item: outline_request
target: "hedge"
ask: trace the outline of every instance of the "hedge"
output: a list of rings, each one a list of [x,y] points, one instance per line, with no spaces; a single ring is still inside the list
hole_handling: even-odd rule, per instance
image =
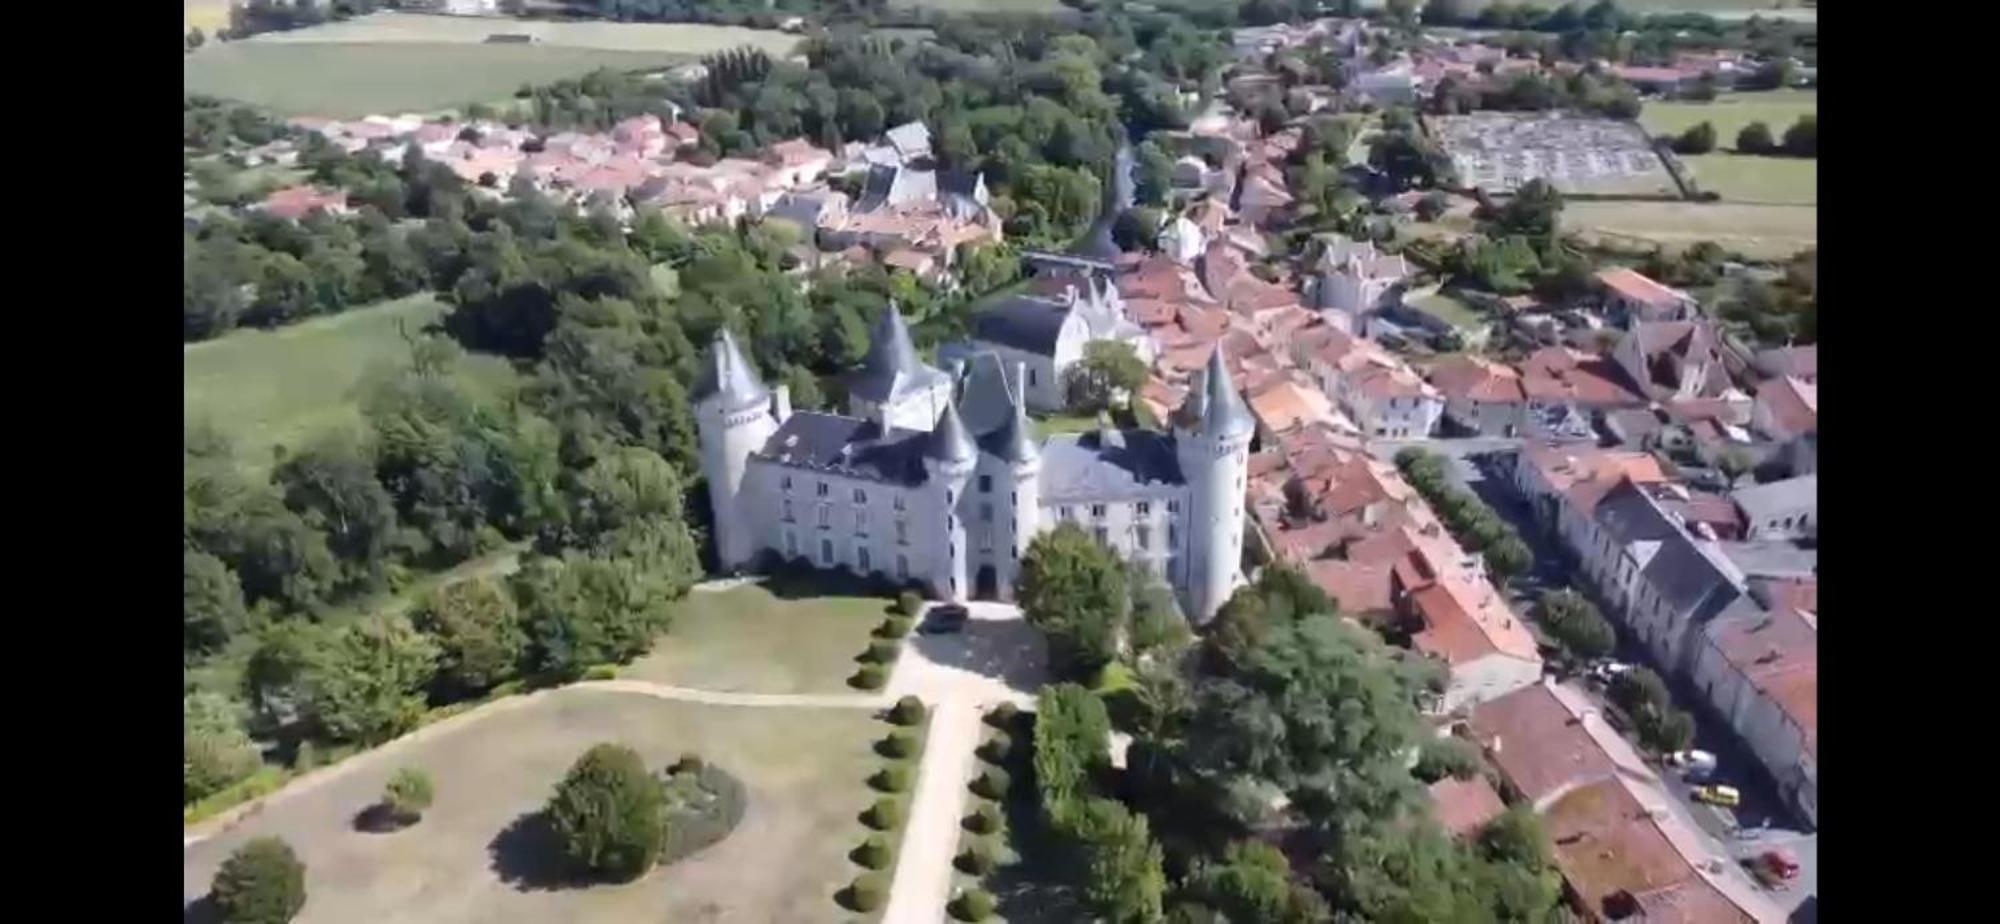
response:
[[[887,678],[887,673],[881,665],[873,663],[862,664],[857,672],[849,681],[850,685],[865,690],[878,690],[886,684]]]
[[[913,781],[913,774],[909,764],[898,762],[885,767],[870,778],[869,785],[876,790],[889,793],[903,793],[909,790]]]
[[[901,803],[895,798],[886,796],[877,800],[868,810],[866,822],[869,827],[879,831],[887,831],[899,826],[903,819],[903,811]]]
[[[1012,780],[1006,770],[997,767],[988,767],[971,785],[971,790],[980,796],[992,799],[1004,799]]]
[[[921,723],[926,715],[926,709],[922,702],[914,696],[907,695],[898,700],[890,712],[889,719],[892,723],[902,726],[913,726]]]
[[[879,834],[871,834],[852,854],[853,859],[862,866],[872,870],[880,870],[888,867],[893,857],[892,851],[884,837]]]
[[[911,757],[918,751],[918,745],[915,735],[907,729],[895,729],[881,741],[879,749],[884,756],[897,759]]]
[[[860,911],[872,911],[882,906],[888,894],[888,882],[882,874],[871,872],[858,877],[850,887],[850,900],[854,909]]]
[[[975,922],[986,920],[995,913],[997,902],[992,894],[981,888],[974,887],[965,891],[952,904],[951,911],[953,916],[960,921]]]

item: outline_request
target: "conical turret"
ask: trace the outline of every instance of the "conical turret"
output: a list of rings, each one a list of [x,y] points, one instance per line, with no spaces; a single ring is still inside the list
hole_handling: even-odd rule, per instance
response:
[[[1036,445],[1032,426],[1025,413],[1023,400],[1012,401],[1012,415],[999,432],[992,444],[999,458],[1013,465],[1018,466],[1036,461],[1039,457],[1039,450]]]
[[[1183,403],[1172,415],[1172,423],[1179,429],[1194,431],[1206,436],[1240,435],[1254,431],[1255,421],[1235,386],[1223,358],[1222,348],[1218,343],[1200,378]]]
[[[721,329],[706,356],[692,396],[698,401],[717,399],[726,412],[738,410],[769,402],[769,393],[738,346],[732,333],[726,327]]]
[[[970,463],[977,459],[977,447],[973,438],[962,422],[953,404],[948,403],[925,441],[925,457],[942,463]]]

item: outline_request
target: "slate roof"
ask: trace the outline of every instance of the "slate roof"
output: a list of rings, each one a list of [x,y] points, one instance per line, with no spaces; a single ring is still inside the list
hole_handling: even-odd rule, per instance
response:
[[[954,402],[949,402],[925,440],[924,453],[927,458],[945,462],[970,462],[977,458],[977,445],[961,420]]]
[[[1062,325],[1070,313],[1071,307],[1055,301],[1028,296],[1014,295],[1001,300],[975,314],[972,320],[972,336],[976,340],[1017,349],[1040,356],[1053,356]]]
[[[719,395],[726,411],[743,410],[769,400],[769,393],[758,379],[754,369],[743,355],[730,331],[723,327],[703,361],[692,396],[698,401]]]
[[[1748,487],[1732,492],[1731,498],[1751,521],[1758,522],[1777,514],[1802,508],[1815,508],[1818,494],[1816,473]]]
[[[871,333],[871,343],[862,368],[848,379],[849,393],[878,404],[900,394],[930,386],[947,374],[923,363],[916,353],[907,325],[895,305],[890,303]]]
[[[906,486],[922,484],[928,477],[921,456],[929,434],[913,431],[895,431],[884,435],[876,422],[810,411],[796,411],[780,426],[758,454],[760,458],[800,468],[832,472],[846,476]]]
[[[1211,355],[1203,374],[1200,386],[1190,390],[1187,399],[1173,416],[1173,425],[1179,428],[1196,429],[1204,435],[1249,433],[1255,429],[1256,421],[1235,387],[1219,346]]]
[[[1147,430],[1123,430],[1108,446],[1097,433],[1055,435],[1042,448],[1043,467],[1040,480],[1043,504],[1076,501],[1113,501],[1157,496],[1162,489],[1185,484],[1172,438]]]
[[[1640,575],[1673,610],[1691,613],[1690,623],[1698,625],[1712,619],[1744,594],[1716,562],[1698,550],[1691,539],[1677,533],[1675,537],[1666,540],[1642,570]]]
[[[1593,516],[1614,542],[1622,545],[1643,541],[1660,541],[1680,533],[1677,528],[1634,482],[1627,479],[1622,481],[1602,498],[1595,506]]]

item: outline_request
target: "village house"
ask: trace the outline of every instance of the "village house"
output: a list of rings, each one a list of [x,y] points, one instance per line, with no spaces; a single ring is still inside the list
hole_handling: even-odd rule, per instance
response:
[[[1520,363],[1522,387],[1531,413],[1560,408],[1566,408],[1586,414],[1617,408],[1645,406],[1647,399],[1630,386],[1616,364],[1599,355],[1563,346],[1549,346],[1536,350]]]
[[[1019,363],[1027,378],[1021,392],[1030,409],[1057,410],[1068,406],[1067,377],[1071,368],[1085,357],[1085,348],[1092,342],[1108,341],[1128,344],[1142,361],[1150,364],[1155,357],[1153,344],[1143,328],[1126,318],[1116,284],[1090,275],[1081,291],[1070,285],[1062,296],[1054,298],[1020,295],[1008,297],[977,312],[973,318],[971,336],[963,352],[991,352],[1010,368]]]
[[[1752,427],[1771,440],[1786,441],[1817,432],[1817,385],[1788,375],[1758,383],[1752,413]]]
[[[1508,366],[1471,354],[1454,354],[1430,365],[1425,372],[1426,378],[1444,400],[1443,419],[1458,433],[1466,435],[1512,437],[1519,435],[1525,426],[1526,394],[1518,371]]]
[[[300,185],[274,190],[257,207],[262,211],[275,217],[295,221],[301,220],[315,212],[323,212],[333,215],[348,215],[353,211],[348,205],[348,193],[341,189],[325,190],[310,186]]]
[[[1772,539],[1794,539],[1817,536],[1817,474],[1808,475],[1741,488],[1731,493],[1730,498],[1741,512],[1744,528],[1744,537],[1751,540]]]
[[[1371,241],[1357,242],[1340,235],[1327,235],[1319,258],[1311,301],[1315,307],[1325,310],[1343,312],[1351,318],[1360,319],[1390,306],[1403,283],[1412,273],[1404,256],[1381,254]]]
[[[1623,267],[1614,267],[1598,272],[1595,277],[1600,297],[1599,308],[1603,315],[1623,328],[1638,322],[1679,321],[1692,320],[1696,314],[1696,302],[1685,293],[1659,283],[1636,271]]]
[[[1718,619],[1705,628],[1696,644],[1691,673],[1692,685],[1747,746],[1809,823],[1816,824],[1817,754],[1817,614],[1794,606],[1779,605],[1749,613]]]
[[[1319,386],[1365,434],[1378,438],[1406,438],[1426,436],[1434,432],[1445,408],[1442,396],[1402,361],[1373,342],[1356,337],[1329,325],[1300,332],[1289,343],[1292,361],[1313,376]]]

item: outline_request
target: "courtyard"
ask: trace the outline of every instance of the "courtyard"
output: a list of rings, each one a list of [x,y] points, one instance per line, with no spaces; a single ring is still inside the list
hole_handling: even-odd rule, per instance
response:
[[[831,898],[854,874],[846,855],[861,832],[854,815],[873,801],[864,781],[881,761],[870,749],[883,730],[870,709],[715,706],[576,687],[506,702],[445,730],[355,757],[315,784],[287,792],[234,827],[188,848],[183,858],[187,921],[208,921],[203,899],[220,861],[250,837],[276,835],[288,840],[305,864],[308,899],[298,924],[436,922],[649,921],[742,922],[846,920]],[[690,857],[625,885],[567,886],[553,882],[531,820],[571,762],[588,747],[603,740],[629,744],[656,768],[687,752],[697,752],[740,778],[750,793],[746,816],[730,837]],[[378,797],[389,775],[404,765],[424,767],[436,779],[437,800],[419,824],[389,834],[357,830],[355,816]]]

